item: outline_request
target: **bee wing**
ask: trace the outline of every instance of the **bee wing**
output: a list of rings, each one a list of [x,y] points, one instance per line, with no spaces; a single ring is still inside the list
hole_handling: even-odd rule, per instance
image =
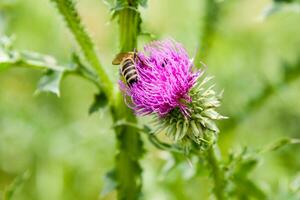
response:
[[[134,53],[132,52],[124,52],[117,54],[117,55],[112,62],[113,65],[118,65],[122,62],[123,58],[130,56]]]

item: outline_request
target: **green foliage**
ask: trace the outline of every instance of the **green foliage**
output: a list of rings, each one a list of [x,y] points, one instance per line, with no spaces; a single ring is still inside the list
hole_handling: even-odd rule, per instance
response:
[[[12,43],[9,38],[5,37],[1,39],[0,46],[0,70],[11,67],[15,66],[32,68],[33,69],[46,70],[45,75],[41,79],[38,85],[37,92],[51,92],[59,96],[61,91],[59,91],[61,80],[63,79],[64,75],[68,73],[75,72],[75,66],[63,66],[58,64],[56,60],[52,57],[47,55],[42,55],[37,53],[24,51],[19,51],[13,50]]]
[[[45,73],[45,74],[41,79],[38,85],[37,93],[42,92],[51,92],[57,95],[58,96],[60,96],[60,92],[59,87],[62,79],[64,75],[64,73],[62,72],[49,71]]]
[[[35,69],[46,69],[58,71],[63,71],[65,67],[63,67],[57,64],[56,60],[52,57],[51,56],[47,56],[32,52],[28,52],[24,51],[24,52],[15,51],[13,48],[11,39],[7,37],[3,37],[0,41],[0,70],[2,70],[9,67],[16,66],[25,67],[29,67]]]
[[[57,60],[53,57],[49,55],[45,55],[34,52],[26,51],[18,51],[13,48],[12,39],[6,37],[0,38],[0,71],[12,67],[23,67],[32,69],[43,70],[44,74],[39,82],[36,93],[45,92],[51,92],[60,97],[60,86],[61,82],[66,75],[69,74],[79,75],[94,83],[95,85],[100,87],[97,75],[92,71],[85,66],[74,53],[72,62],[64,65],[59,64]]]
[[[229,160],[227,164],[225,164],[224,168],[226,171],[225,175],[228,182],[228,189],[227,187],[228,192],[231,197],[235,197],[238,199],[251,199],[251,197],[255,199],[264,200],[262,199],[267,199],[267,195],[249,176],[250,174],[255,168],[259,162],[255,152],[251,152],[246,147],[239,152],[234,152],[229,155]]]
[[[89,110],[89,114],[92,114],[107,106],[108,102],[108,100],[104,93],[102,92],[99,93],[94,96],[94,101],[92,105],[90,106]]]

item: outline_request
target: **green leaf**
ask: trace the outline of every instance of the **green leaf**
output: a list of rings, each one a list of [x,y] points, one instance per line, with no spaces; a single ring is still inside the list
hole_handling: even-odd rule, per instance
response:
[[[116,189],[117,189],[118,184],[116,174],[116,170],[114,169],[106,173],[106,175],[104,177],[104,185],[102,190],[100,194],[101,197],[104,197],[105,196]]]
[[[64,75],[64,72],[60,72],[49,70],[50,71],[46,72],[44,76],[40,79],[36,93],[38,94],[41,92],[50,92],[55,94],[58,96],[60,96],[60,84],[62,79]]]
[[[92,105],[91,105],[89,109],[89,113],[90,115],[98,111],[106,106],[107,106],[108,102],[108,100],[106,96],[103,92],[99,92],[101,93],[95,95],[94,97],[94,101]]]
[[[75,69],[71,66],[63,66],[59,65],[55,58],[52,57],[52,56],[40,54],[35,52],[23,51],[18,51],[13,49],[12,40],[12,39],[7,37],[4,37],[0,38],[0,69],[10,67],[17,66],[22,67],[26,67],[34,69],[48,69],[56,71],[62,71],[67,70],[71,71]]]
[[[46,70],[46,72],[40,80],[36,93],[45,92],[51,92],[59,96],[60,94],[59,88],[61,81],[65,74],[72,72],[76,73],[76,64],[67,65],[61,66],[63,65],[58,64],[57,60],[51,56],[27,51],[17,51],[13,49],[12,45],[12,41],[9,37],[4,37],[0,39],[0,70],[2,70],[11,67],[24,67],[34,69],[42,70]]]

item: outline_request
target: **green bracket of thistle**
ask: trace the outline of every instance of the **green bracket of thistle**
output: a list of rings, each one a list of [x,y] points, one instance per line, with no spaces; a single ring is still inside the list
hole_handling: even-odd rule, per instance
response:
[[[173,110],[168,115],[164,117],[154,116],[154,122],[157,127],[155,133],[164,132],[172,140],[184,149],[185,153],[188,154],[192,149],[194,147],[201,150],[205,150],[209,148],[216,143],[219,130],[216,124],[216,120],[226,119],[227,117],[223,116],[215,110],[220,106],[220,102],[222,97],[222,92],[218,95],[213,89],[214,85],[209,87],[205,87],[207,83],[213,78],[211,77],[205,77],[204,80],[197,82],[194,86],[189,93],[192,101],[187,104],[191,114],[190,116],[184,116],[178,108]]]

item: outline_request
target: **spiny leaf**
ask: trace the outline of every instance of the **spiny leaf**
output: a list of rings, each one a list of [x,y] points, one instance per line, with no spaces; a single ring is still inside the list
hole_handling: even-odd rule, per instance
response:
[[[16,66],[23,67],[27,67],[35,69],[42,69],[58,71],[70,71],[74,70],[74,66],[59,65],[57,61],[52,56],[40,54],[35,52],[25,51],[18,51],[14,49],[13,50],[12,39],[7,37],[4,37],[0,39],[0,70],[3,66],[10,67]]]
[[[51,70],[51,71],[46,72],[44,76],[40,79],[36,93],[37,94],[39,94],[41,92],[51,92],[57,95],[58,96],[60,96],[60,84],[62,79],[64,75],[64,72],[60,72],[54,71]]]
[[[98,111],[106,106],[108,102],[108,100],[106,96],[103,92],[99,92],[101,93],[95,95],[93,104],[91,105],[89,109],[89,113],[90,115],[93,114],[93,113]]]
[[[39,53],[24,51],[17,51],[13,49],[11,39],[5,37],[0,40],[0,70],[7,68],[16,66],[21,67],[26,67],[34,69],[47,70],[45,74],[41,79],[38,85],[37,93],[42,92],[51,92],[59,96],[60,94],[59,89],[60,83],[64,75],[68,72],[75,72],[75,65],[68,65],[70,66],[65,65],[63,66],[58,64],[58,63],[52,56],[39,54]]]

